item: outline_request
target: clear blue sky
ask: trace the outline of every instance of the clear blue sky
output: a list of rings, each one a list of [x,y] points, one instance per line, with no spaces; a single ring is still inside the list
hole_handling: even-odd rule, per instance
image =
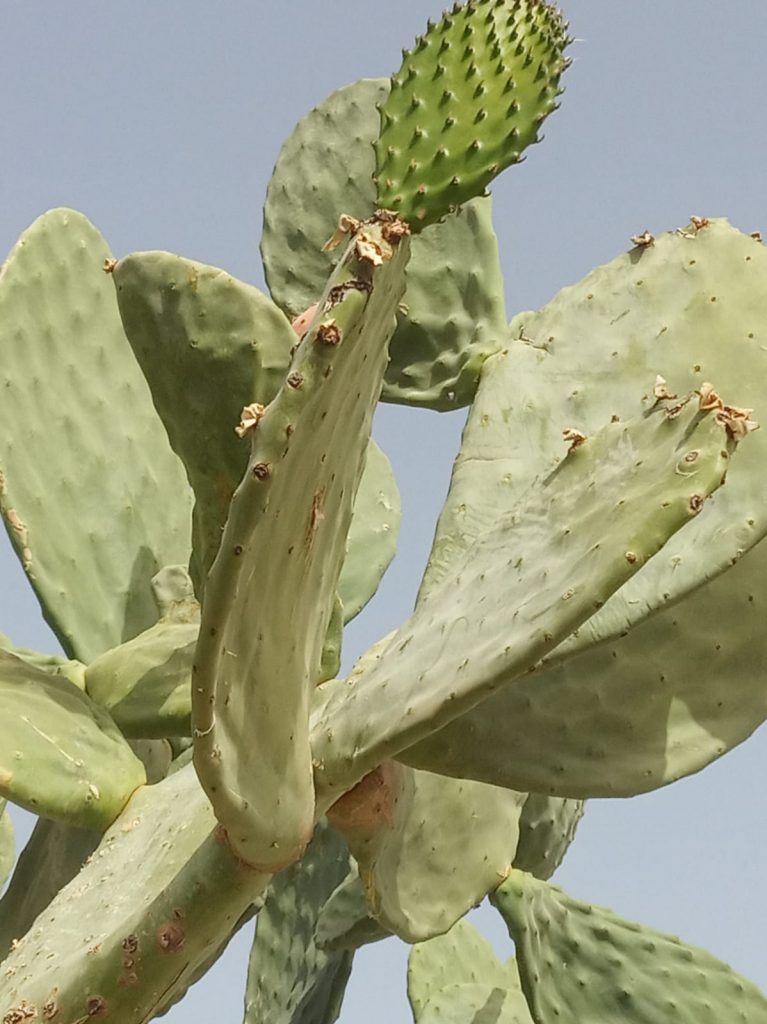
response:
[[[258,246],[263,196],[280,144],[298,118],[331,90],[357,78],[390,74],[399,64],[399,52],[441,7],[430,0],[355,0],[201,3],[196,0],[75,1],[6,0],[0,44],[0,91],[4,99],[0,130],[0,250],[6,252],[26,225],[47,209],[62,204],[81,209],[104,233],[117,256],[139,249],[166,249],[225,268],[241,278],[262,285]],[[496,221],[506,278],[509,314],[534,307],[627,247],[630,234],[678,227],[692,215],[726,216],[742,230],[767,229],[767,136],[765,123],[767,7],[763,0],[737,0],[731,5],[695,0],[673,1],[563,0],[576,42],[561,109],[545,126],[546,141],[494,186]],[[762,733],[702,774],[656,794],[624,802],[592,802],[558,881],[573,894],[703,945],[767,989],[762,927],[767,889],[763,880],[764,812],[759,783],[767,762],[766,737]],[[401,551],[375,602],[348,633],[347,658],[399,623],[410,610],[464,418],[386,408],[378,417],[376,436],[395,466],[405,508]],[[393,939],[359,954],[342,1021],[395,1024],[410,1020],[404,997],[405,946]],[[175,1010],[166,1020],[240,1020],[247,944],[243,937],[194,994],[194,1006]],[[3,536],[0,540],[0,628],[18,643],[52,651],[54,646]],[[499,943],[506,941],[489,911],[478,920]]]

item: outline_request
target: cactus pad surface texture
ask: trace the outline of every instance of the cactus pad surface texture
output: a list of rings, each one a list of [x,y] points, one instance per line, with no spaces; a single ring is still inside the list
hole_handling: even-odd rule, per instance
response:
[[[538,128],[547,115],[556,108],[560,76],[566,65],[564,50],[569,40],[561,15],[550,5],[533,0],[471,0],[443,15],[442,20],[419,37],[411,51],[405,53],[401,69],[391,78],[391,92],[381,107],[381,131],[376,143],[378,206],[399,212],[417,231],[436,221],[480,193],[499,172],[519,160],[523,150],[537,139]]]
[[[678,231],[634,236],[633,245],[537,310],[507,315],[489,183],[539,141],[542,122],[557,108],[571,40],[563,14],[545,0],[464,0],[428,24],[391,79],[366,78],[336,90],[299,121],[280,151],[265,199],[261,252],[269,294],[219,268],[157,249],[117,258],[83,214],[55,208],[30,225],[0,268],[0,516],[61,652],[41,653],[0,634],[0,1024],[148,1024],[188,997],[238,934],[253,927],[243,1024],[335,1024],[358,949],[386,939],[410,944],[407,991],[415,1024],[767,1024],[766,996],[708,952],[575,898],[549,882],[573,843],[587,800],[645,794],[700,770],[735,747],[767,719],[765,599],[767,564],[767,386],[767,250],[723,219],[696,217]],[[470,407],[414,611],[342,670],[345,627],[368,606],[396,552],[402,508],[393,466],[371,436],[379,400],[438,412]],[[501,958],[472,923],[471,911],[485,899],[508,927],[510,956]],[[9,804],[38,816],[30,837],[18,854]]]

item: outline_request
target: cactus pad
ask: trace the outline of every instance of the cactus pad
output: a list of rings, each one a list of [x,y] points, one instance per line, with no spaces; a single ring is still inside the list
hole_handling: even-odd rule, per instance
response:
[[[664,545],[666,539],[696,516],[705,498],[722,484],[732,446],[726,427],[713,412],[702,416],[693,397],[679,408],[659,401],[652,414],[605,426],[583,442],[572,439],[569,453],[547,477],[529,489],[514,508],[476,541],[441,584],[425,597],[373,664],[352,683],[335,683],[313,730],[317,786],[324,799],[338,786],[345,788],[387,757],[397,755],[415,766],[446,773],[434,751],[404,750],[426,736],[425,748],[436,738],[429,735],[489,697],[499,687],[515,688],[540,658],[553,649]],[[505,783],[518,791],[531,789],[522,778]],[[458,759],[464,738],[452,752]],[[523,730],[524,714],[516,719]]]
[[[5,1012],[33,1007],[41,1020],[87,1021],[107,1017],[129,1024],[143,1024],[168,1003],[174,992],[184,991],[199,965],[222,943],[268,883],[268,877],[249,871],[236,861],[215,833],[215,819],[190,764],[156,785],[139,789],[81,872],[57,896],[6,958],[0,982],[0,1004]]]
[[[389,937],[391,933],[385,929],[370,915],[367,900],[356,863],[352,861],[349,872],[333,892],[320,910],[315,931],[315,940],[318,946],[329,951],[345,949],[355,950],[366,944]]]
[[[583,801],[563,799],[532,793],[527,796],[520,818],[520,836],[514,860],[514,867],[527,872],[544,881],[549,879],[560,865],[575,835],[576,829],[583,814]]]
[[[767,453],[767,432],[751,432],[733,460],[726,486],[704,510],[549,658],[531,678],[493,698],[429,741],[412,760],[415,765],[561,796],[625,796],[650,790],[697,771],[745,739],[767,716],[767,695],[761,681],[767,668],[760,595],[767,563],[767,479],[762,469]],[[623,255],[559,295],[540,312],[517,315],[512,335],[526,339],[486,362],[422,589],[424,597],[441,582],[475,539],[509,510],[531,482],[557,465],[565,425],[589,435],[605,418],[629,416],[636,403],[636,378],[646,379],[645,409],[657,402],[656,390],[683,393],[713,379],[731,402],[758,410],[767,407],[767,250],[723,221],[710,221],[703,227],[658,236],[653,247]],[[553,757],[540,757],[553,728],[559,737]]]
[[[299,857],[311,834],[314,818],[314,793],[308,731],[309,703],[318,680],[322,648],[333,607],[355,497],[365,459],[373,411],[379,394],[395,312],[402,294],[410,244],[398,234],[399,223],[382,220],[360,225],[326,290],[317,315],[298,347],[282,389],[266,409],[255,405],[244,410],[242,429],[253,437],[247,473],[233,498],[218,556],[207,581],[192,689],[196,768],[234,849],[246,862],[265,869],[283,867]]]
[[[767,1020],[767,1000],[756,987],[705,951],[684,944],[678,939],[624,920],[608,910],[585,904],[523,872],[515,871],[490,898],[503,917],[516,946],[522,986],[536,1024],[619,1021],[623,1024],[651,1024],[671,1020],[684,1024],[741,1020],[757,1022]]]
[[[20,855],[7,890],[0,901],[0,961],[9,953],[15,940],[21,939],[61,889],[72,880],[99,843],[102,835],[99,831],[79,828],[42,818],[37,821],[30,837]]]
[[[145,782],[144,770],[108,714],[65,678],[52,676],[5,651],[0,652],[0,795],[37,814],[84,827],[105,828],[117,817],[134,790]]]
[[[516,963],[513,957],[504,964],[499,962],[491,946],[467,920],[461,920],[443,935],[413,946],[408,960],[408,996],[416,1024],[437,1024],[442,1021],[460,1024],[531,1024],[531,1018],[521,988]]]
[[[295,1024],[302,1021],[327,1024],[336,1019],[350,972],[353,952],[348,950],[333,952],[321,950],[315,940],[317,921],[328,899],[350,871],[349,855],[343,840],[325,824],[321,822],[301,862],[274,877],[257,920],[256,935],[251,951],[245,1000],[244,1024]]]
[[[195,495],[194,566],[198,591],[217,550],[231,497],[247,465],[248,443],[235,433],[243,407],[254,401],[266,405],[274,396],[287,369],[295,336],[285,315],[255,287],[240,282],[222,270],[164,252],[142,252],[120,259],[112,271],[120,313],[128,340],[145,375],[172,446],[184,464]]]
[[[171,450],[142,375],[123,332],[111,282],[102,269],[110,254],[102,237],[82,214],[60,208],[43,215],[22,235],[0,272],[0,507],[10,537],[42,605],[45,616],[68,655],[87,663],[103,651],[131,638],[155,622],[156,610],[148,584],[161,565],[186,561],[189,556],[191,499],[181,464]]]
[[[154,577],[152,584],[160,615],[156,624],[129,642],[106,652],[89,665],[85,672],[86,689],[90,697],[108,710],[125,735],[138,738],[146,737],[190,736],[191,727],[191,675],[199,628],[199,606],[193,596],[191,580],[182,567],[167,567]]]
[[[415,771],[390,761],[374,771],[332,807],[328,818],[342,831],[357,862],[371,912],[383,927],[411,943],[443,933],[494,888],[509,868],[517,842],[519,816],[525,796],[512,791]]]
[[[497,242],[492,227],[490,197],[470,201],[459,213],[412,239],[412,256],[406,271],[406,300],[398,311],[381,400],[442,410],[464,406],[472,400],[482,360],[503,345],[507,328]],[[323,250],[324,243],[332,235],[341,212],[365,218],[375,206],[373,143],[380,128],[376,105],[389,94],[388,80],[361,80],[334,93],[300,121],[279,155],[267,195],[261,248],[267,282],[275,301],[293,316],[315,303],[333,266],[333,254]]]
[[[0,890],[3,887],[13,868],[15,857],[15,835],[13,825],[6,807],[6,801],[0,798]]]
[[[343,609],[343,620],[346,624],[361,611],[375,593],[384,574],[395,554],[400,522],[400,496],[389,460],[372,439],[368,445],[364,468],[354,503],[352,519],[346,544],[346,552],[339,580],[338,590]]]
[[[564,51],[569,41],[561,13],[543,0],[469,0],[446,14],[420,37],[411,51],[405,52],[402,67],[391,79],[391,93],[381,106],[381,133],[376,143],[378,207],[394,210],[410,223],[414,232],[438,220],[484,190],[495,175],[520,160],[523,150],[538,139],[538,128],[547,115],[556,109],[560,75],[566,66]]]

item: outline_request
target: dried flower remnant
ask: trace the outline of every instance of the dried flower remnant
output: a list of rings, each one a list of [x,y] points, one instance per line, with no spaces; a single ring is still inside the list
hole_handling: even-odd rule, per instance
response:
[[[646,248],[654,245],[655,241],[655,236],[651,234],[647,229],[641,234],[631,236],[630,240],[637,248]]]
[[[259,403],[251,403],[243,409],[239,425],[234,430],[241,439],[249,433],[255,430],[265,413],[265,406]]]
[[[569,451],[573,451],[581,445],[587,440],[587,436],[581,432],[573,428],[567,428],[562,432],[563,440],[569,444]]]

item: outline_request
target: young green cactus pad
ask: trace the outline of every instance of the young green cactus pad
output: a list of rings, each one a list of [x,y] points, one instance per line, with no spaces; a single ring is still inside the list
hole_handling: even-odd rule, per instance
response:
[[[482,192],[498,173],[520,160],[522,151],[538,139],[538,128],[547,115],[556,109],[560,75],[566,66],[564,51],[569,41],[561,13],[543,0],[469,0],[461,6],[457,4],[436,26],[430,26],[404,58],[400,71],[391,78],[391,93],[381,107],[381,133],[376,143],[378,206],[398,212],[417,232]]]
[[[20,855],[8,887],[0,900],[0,961],[6,957],[15,942],[25,935],[39,914],[43,912],[60,890],[74,878],[99,844],[102,833],[96,830],[84,829],[40,818]]]
[[[583,801],[564,799],[532,793],[527,796],[519,821],[519,840],[514,858],[514,867],[532,874],[542,880],[548,880],[558,868],[575,836],[576,830],[583,813]]]
[[[610,423],[588,439],[570,436],[570,451],[555,470],[528,490],[513,509],[480,537],[441,585],[424,599],[371,666],[352,685],[332,683],[333,692],[319,712],[313,729],[316,781],[324,802],[338,785],[344,788],[391,755],[420,767],[459,776],[461,772],[442,768],[451,758],[436,730],[473,708],[499,688],[520,686],[531,668],[590,615],[702,508],[705,498],[722,484],[733,444],[726,424],[712,411],[702,415],[694,396],[676,406],[659,400],[652,412],[621,423]],[[505,780],[510,789],[531,790],[521,776],[517,781]],[[520,732],[527,727],[526,712],[521,711],[515,721]],[[455,764],[465,743],[461,738],[455,751]],[[494,749],[511,757],[504,743]],[[555,763],[559,748],[548,748]],[[539,747],[535,761],[546,759]],[[415,751],[403,751],[423,739]],[[610,761],[610,776],[619,767]]]
[[[621,919],[610,911],[579,902],[560,890],[515,870],[490,899],[502,915],[515,943],[522,986],[535,1024],[587,1024],[605,1021],[619,1021],[623,1024],[653,1024],[673,1020],[683,1024],[746,1021],[761,1024],[767,1020],[767,1000],[755,986],[703,950],[687,946],[678,939]]]
[[[319,916],[331,895],[350,873],[350,856],[341,837],[322,822],[318,827],[303,859],[275,877],[270,885],[263,908],[259,912],[256,934],[251,952],[245,1000],[244,1024],[292,1024],[297,1021],[334,1021],[338,1013],[353,959],[353,950],[327,951],[318,948],[315,935]]]
[[[524,1024],[532,1024],[526,1001],[522,993],[516,962],[512,956],[505,964],[500,963],[490,945],[467,920],[461,920],[443,935],[413,946],[408,961],[408,996],[416,1024],[439,1024],[443,1021],[453,1024]]]
[[[356,225],[348,250],[329,282],[314,321],[300,343],[282,389],[266,409],[256,404],[243,411],[242,431],[252,435],[252,453],[246,474],[233,498],[220,549],[206,586],[192,692],[196,768],[235,852],[247,862],[266,869],[283,867],[299,857],[310,837],[314,819],[314,793],[308,731],[309,703],[318,679],[322,648],[334,602],[355,496],[365,460],[373,412],[379,395],[396,308],[402,296],[409,244],[401,222],[384,218]]]
[[[79,875],[59,893],[5,960],[0,980],[0,1005],[7,1014],[26,1008],[41,1020],[88,1021],[102,1017],[128,1024],[142,1024],[167,1004],[173,993],[185,989],[199,964],[232,932],[242,914],[257,900],[268,883],[268,877],[250,871],[235,859],[215,831],[215,819],[190,764],[156,785],[139,789]]]
[[[412,239],[412,256],[406,271],[406,303],[399,308],[381,400],[448,410],[470,403],[476,387],[479,367],[484,358],[501,347],[507,335],[503,284],[495,235],[492,229],[490,197],[473,200],[458,213]],[[375,106],[389,94],[388,80],[361,80],[335,92],[301,120],[281,150],[267,194],[261,247],[266,277],[273,297],[284,310],[297,314],[315,302],[332,267],[332,254],[322,250],[342,211],[363,218],[375,207],[373,142],[377,137],[380,119]]]
[[[112,257],[101,235],[81,214],[61,208],[43,215],[22,235],[0,273],[0,510],[18,555],[42,605],[45,616],[68,655],[84,662],[141,632],[156,620],[156,608],[148,585],[160,566],[188,560],[191,500],[181,464],[171,450],[146,385],[123,332],[111,283],[101,268]],[[51,508],[56,508],[56,530],[51,529]]]
[[[235,433],[243,407],[254,401],[265,405],[274,397],[289,364],[295,336],[285,315],[256,288],[238,281],[224,271],[164,252],[143,252],[120,259],[111,270],[125,332],[149,384],[156,407],[168,433],[170,443],[183,462],[195,494],[194,565],[198,592],[216,553],[232,495],[247,465],[248,443]]]
[[[767,716],[767,695],[759,681],[767,666],[759,596],[765,574],[767,486],[762,468],[767,452],[767,434],[761,430],[749,434],[717,499],[549,657],[534,676],[472,711],[458,726],[451,726],[406,756],[413,764],[516,787],[573,796],[628,795],[652,789],[698,770],[747,737]],[[767,251],[720,220],[699,227],[658,237],[651,248],[621,256],[558,295],[543,311],[516,316],[512,333],[527,339],[486,362],[421,592],[424,597],[439,585],[479,534],[509,510],[535,478],[557,464],[564,424],[589,435],[605,418],[631,416],[637,376],[649,381],[644,406],[650,409],[659,393],[699,388],[712,378],[729,400],[758,410],[766,406]],[[555,720],[558,734],[556,764],[543,759],[533,766]],[[603,765],[619,756],[623,769],[604,773]]]
[[[494,888],[509,868],[517,842],[519,816],[526,794],[412,770],[393,761],[375,770],[333,806],[328,817],[342,831],[357,862],[372,914],[384,928],[411,943],[443,933]]]
[[[144,770],[108,714],[65,678],[54,676],[0,649],[0,703],[4,712],[0,716],[0,795],[35,813],[72,824],[104,829],[114,821],[135,789],[146,781]]]

